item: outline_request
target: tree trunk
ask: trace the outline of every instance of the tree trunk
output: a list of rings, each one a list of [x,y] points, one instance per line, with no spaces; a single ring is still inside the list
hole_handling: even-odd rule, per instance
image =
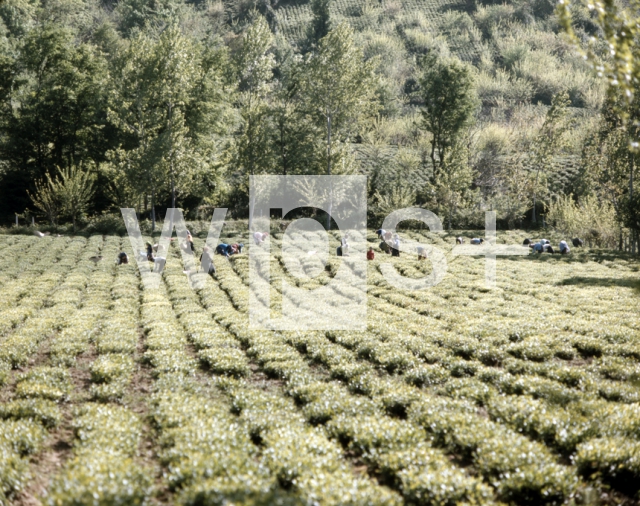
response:
[[[536,219],[536,214],[537,194],[537,187],[539,180],[539,170],[537,170],[536,173],[536,185],[534,189],[533,201],[532,222],[532,223],[536,224],[537,220]]]
[[[155,204],[155,188],[152,188],[151,201],[151,207],[152,227],[152,234],[155,230],[156,225]]]
[[[173,149],[172,126],[172,103],[168,103],[168,119],[169,145],[170,176],[171,178],[172,205],[172,209],[176,207],[176,194],[175,185],[174,170]]]
[[[173,161],[170,162],[171,178],[172,198],[172,208],[176,208],[176,200],[175,183],[173,171]]]
[[[630,166],[629,189],[629,200],[630,206],[632,205],[634,196],[634,160],[635,162],[633,153],[630,153]],[[633,227],[631,230],[631,253],[635,255],[636,251],[636,247],[637,233]]]
[[[534,191],[533,201],[532,218],[532,223],[536,224],[536,195]]]
[[[619,250],[622,251],[623,251],[623,238],[622,227],[620,227],[619,234]]]
[[[331,177],[331,156],[332,152],[331,147],[331,117],[329,114],[327,117],[327,135],[328,133],[327,141],[327,174]],[[332,183],[330,178],[329,183],[330,187],[329,192],[329,204],[328,209],[326,226],[327,230],[331,229],[332,198]]]
[[[285,151],[285,133],[284,118],[280,125],[280,141],[281,159],[282,163],[283,175],[287,176],[287,163]]]
[[[435,138],[431,143],[431,147],[430,158],[432,162],[432,175],[431,179],[432,185],[436,185],[436,171],[435,150]]]

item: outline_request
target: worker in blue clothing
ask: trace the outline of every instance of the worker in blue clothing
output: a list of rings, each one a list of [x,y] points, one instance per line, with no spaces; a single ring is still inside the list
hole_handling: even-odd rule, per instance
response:
[[[223,242],[216,247],[216,249],[215,253],[223,256],[228,257],[232,254],[232,246]]]

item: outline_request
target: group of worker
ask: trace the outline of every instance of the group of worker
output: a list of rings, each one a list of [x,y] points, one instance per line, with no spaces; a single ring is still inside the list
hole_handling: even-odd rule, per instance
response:
[[[473,245],[481,245],[484,243],[484,239],[480,238],[473,238],[468,242]],[[459,236],[457,237],[456,238],[456,245],[461,245],[465,242],[463,237]]]
[[[376,232],[377,237],[382,240],[379,246],[384,253],[389,253],[393,256],[400,256],[399,251],[400,241],[399,236],[383,229],[378,229]],[[549,240],[545,239],[535,242],[530,239],[525,239],[523,245],[529,245],[535,252],[542,253],[556,253]],[[571,250],[566,240],[562,240],[559,244],[558,251],[562,254],[569,254]],[[427,253],[424,247],[420,246],[417,248],[418,256],[418,260],[423,260],[427,258]],[[473,245],[481,245],[485,242],[483,238],[470,238],[469,243]],[[572,241],[574,247],[579,247],[584,245],[584,240],[575,237]],[[372,246],[367,253],[367,260],[373,260],[375,256]],[[456,239],[456,245],[461,245],[465,243],[464,237],[459,236]]]
[[[382,229],[376,230],[376,234],[379,240],[381,240],[379,247],[383,252],[395,257],[400,257],[400,239],[397,233],[393,234],[389,231]]]
[[[526,238],[522,244],[530,247],[535,252],[540,253],[548,253],[553,254],[556,252],[548,239],[542,239],[536,242],[535,242],[528,238]],[[559,244],[558,250],[562,255],[569,254],[571,250],[566,240],[561,240]],[[580,247],[584,245],[584,241],[579,238],[574,238],[572,241],[574,247]]]
[[[140,252],[140,257],[154,263],[154,272],[161,272],[166,262],[166,257],[164,253],[164,246],[159,244],[152,245],[148,241],[145,246],[145,251]],[[244,246],[242,243],[235,243],[231,244],[221,243],[215,249],[215,253],[227,257],[242,253]],[[205,245],[202,253],[200,257],[200,263],[209,275],[213,276],[216,272],[212,257],[211,248]],[[180,246],[184,252],[191,255],[195,255],[196,250],[191,232],[187,231],[187,235],[185,240]],[[128,256],[125,252],[121,252],[117,255],[116,262],[117,265],[129,264],[129,260]]]
[[[379,241],[379,247],[382,252],[396,257],[400,257],[400,239],[397,233],[393,234],[383,229],[377,229],[376,234]],[[153,246],[146,242],[146,251],[140,253],[149,261],[154,263],[154,271],[161,272],[167,259],[163,254],[163,246],[157,244]],[[534,252],[555,254],[555,250],[548,239],[540,239],[537,243],[526,237],[522,245],[528,245]],[[215,253],[227,257],[237,254],[242,253],[244,247],[242,243],[227,244],[222,242],[215,248]],[[211,254],[211,249],[205,245],[200,260],[201,264],[210,275],[215,274],[215,268]],[[337,256],[348,256],[349,248],[349,234],[345,233],[341,240],[341,244],[336,250]],[[195,248],[192,236],[188,230],[186,240],[181,244],[181,248],[188,254],[195,254]],[[269,233],[255,232],[253,238],[256,245],[261,245],[269,237]],[[567,242],[563,239],[559,244],[558,251],[562,254],[569,254],[571,250]],[[116,263],[120,265],[130,263],[126,252],[120,252],[117,257]],[[425,247],[417,246],[418,261],[428,259],[427,252]],[[375,260],[375,253],[373,247],[369,247],[365,257],[370,261]],[[584,240],[575,237],[572,241],[574,247],[584,246]],[[469,242],[474,245],[482,245],[485,241],[481,238],[472,238]],[[456,239],[456,244],[464,244],[464,239],[460,235]]]
[[[382,252],[395,257],[400,257],[400,246],[401,242],[398,233],[393,234],[389,231],[382,229],[377,229],[376,233],[378,240],[381,240],[379,247]],[[427,259],[427,249],[421,246],[417,247],[418,260],[421,261]],[[370,247],[367,253],[367,260],[374,260],[375,254],[372,246]]]

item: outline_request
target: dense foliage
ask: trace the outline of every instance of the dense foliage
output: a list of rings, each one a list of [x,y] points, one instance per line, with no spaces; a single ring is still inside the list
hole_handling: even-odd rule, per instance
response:
[[[511,0],[507,3],[395,0],[238,1],[126,0],[105,3],[94,0],[5,0],[0,6],[0,222],[36,218],[58,223],[73,221],[85,226],[89,217],[131,206],[154,223],[166,207],[181,207],[193,218],[215,206],[230,208],[237,218],[252,215],[248,196],[249,174],[327,174],[360,173],[370,176],[369,215],[377,219],[389,206],[418,205],[436,211],[450,227],[480,226],[484,209],[496,210],[502,226],[545,225],[548,206],[569,194],[577,206],[592,196],[616,212],[613,234],[623,241],[640,226],[632,179],[637,177],[635,141],[638,78],[633,67],[637,50],[637,4],[618,6],[610,1],[591,11],[579,2],[557,15],[549,0]],[[71,207],[52,191],[49,182],[72,167],[92,173],[96,190],[81,208]],[[614,93],[598,73],[627,84]],[[620,50],[612,53],[604,40],[620,40]]]

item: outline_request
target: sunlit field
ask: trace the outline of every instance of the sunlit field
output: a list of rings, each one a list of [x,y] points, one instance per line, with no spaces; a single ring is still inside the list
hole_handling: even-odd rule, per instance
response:
[[[402,275],[417,278],[431,271],[431,265],[403,252],[398,259],[382,254],[373,230],[366,236],[377,256],[367,264],[367,331],[268,331],[249,327],[249,260],[247,251],[230,259],[215,256],[216,277],[196,273],[204,288],[191,290],[177,244],[173,244],[158,290],[145,290],[136,263],[116,267],[116,255],[123,250],[135,259],[127,236],[60,237],[0,236],[0,504],[103,505],[172,504],[211,505],[279,505],[636,504],[640,481],[640,263],[622,253],[572,247],[572,253],[497,258],[497,287],[485,287],[485,257],[451,256],[456,234],[470,238],[484,233],[400,233],[446,251],[449,273],[439,285],[419,292],[393,289],[381,275],[380,264],[392,262]],[[340,267],[351,269],[350,257],[336,257],[340,234],[332,231],[329,261],[325,267],[311,259],[299,269],[318,276],[305,279],[286,270],[280,249],[281,233],[271,236],[272,314],[282,305],[281,280],[310,289],[327,283]],[[525,232],[498,232],[498,243],[522,244]],[[228,237],[223,229],[222,241],[249,244],[249,233]],[[353,295],[347,290],[334,293],[337,308]],[[198,257],[204,244],[204,235],[194,238]]]

